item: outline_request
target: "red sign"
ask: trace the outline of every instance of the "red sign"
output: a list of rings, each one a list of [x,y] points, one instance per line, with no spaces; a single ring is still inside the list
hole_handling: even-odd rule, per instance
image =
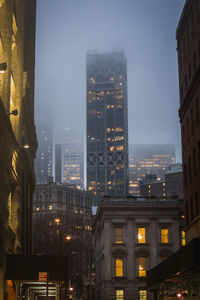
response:
[[[39,281],[43,282],[46,281],[47,281],[47,272],[39,272]]]

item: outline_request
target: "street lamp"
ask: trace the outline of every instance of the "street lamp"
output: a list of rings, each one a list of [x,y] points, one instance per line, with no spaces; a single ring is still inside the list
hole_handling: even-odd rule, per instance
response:
[[[65,241],[70,241],[71,240],[71,236],[70,235],[66,235],[65,239],[67,240]]]

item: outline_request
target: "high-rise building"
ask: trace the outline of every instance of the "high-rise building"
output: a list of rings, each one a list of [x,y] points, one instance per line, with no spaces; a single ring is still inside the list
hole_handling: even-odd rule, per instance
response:
[[[126,57],[123,51],[105,54],[87,53],[87,186],[88,190],[93,192],[97,199],[104,195],[117,196],[126,196],[128,193],[128,132],[127,109],[127,66]]]
[[[200,1],[186,1],[186,3],[180,19],[176,34],[177,43],[179,74],[180,100],[180,108],[179,113],[181,126],[182,140],[182,154],[183,166],[184,188],[185,213],[186,219],[186,240],[189,241],[195,237],[200,236],[200,156]]]
[[[38,144],[38,148],[35,163],[35,169],[36,181],[38,184],[47,183],[52,176],[52,166],[53,134],[52,119],[48,114],[47,110],[45,110],[38,104],[37,103],[36,111],[36,115],[35,119],[37,131]]]
[[[129,150],[129,194],[136,196],[140,196],[140,190],[139,186],[141,181],[145,180],[146,176],[150,174],[155,174],[158,181],[164,180],[165,172],[171,164],[175,164],[175,145],[171,144],[137,144],[133,145],[130,145]]]
[[[30,255],[32,250],[32,195],[35,183],[34,170],[34,159],[36,154],[37,144],[36,134],[34,122],[34,79],[35,57],[35,36],[36,4],[36,0],[22,0],[18,1],[14,0],[10,1],[0,0],[0,175],[0,196],[1,194],[0,206],[0,300],[7,299],[17,299],[18,282],[14,281],[15,266],[11,266],[12,277],[7,277],[6,267],[8,264],[8,255],[17,256],[16,254]]]
[[[55,146],[55,181],[61,183],[67,183],[70,185],[74,185],[81,190],[83,187],[83,146],[80,140],[71,133],[68,128],[66,128],[65,135],[60,141],[60,143]]]

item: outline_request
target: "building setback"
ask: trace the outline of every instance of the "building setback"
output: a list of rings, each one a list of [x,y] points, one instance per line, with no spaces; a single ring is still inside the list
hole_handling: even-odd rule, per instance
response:
[[[114,199],[105,197],[98,209],[95,217],[93,226],[95,263],[96,285],[96,299],[102,300],[115,299],[125,300],[133,299],[146,300],[149,295],[146,283],[146,275],[148,270],[160,263],[185,244],[185,238],[183,228],[183,200],[174,199],[170,198],[165,200],[158,198],[122,198]]]
[[[0,209],[0,300],[7,299],[13,299],[15,296],[15,288],[18,284],[11,280],[6,280],[5,270],[6,268],[6,254],[19,254],[30,255],[32,248],[31,229],[32,225],[32,195],[35,183],[34,170],[33,164],[36,152],[37,146],[36,134],[34,122],[34,77],[35,55],[35,36],[36,0],[8,1],[0,0],[0,175],[0,192],[1,196]],[[11,272],[15,270],[11,268]]]
[[[130,145],[129,150],[129,194],[135,196],[140,196],[140,181],[145,180],[146,176],[150,174],[155,174],[158,180],[164,180],[164,176],[165,172],[170,164],[175,164],[175,145],[171,144],[133,144],[135,145]]]
[[[87,141],[87,187],[98,199],[104,195],[117,196],[126,196],[128,193],[128,133],[127,110],[127,70],[126,57],[124,52],[114,52],[106,54],[88,53],[87,56]]]

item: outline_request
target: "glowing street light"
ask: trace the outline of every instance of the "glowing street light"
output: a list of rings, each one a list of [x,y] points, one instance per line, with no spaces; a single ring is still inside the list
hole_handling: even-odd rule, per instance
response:
[[[71,240],[71,236],[70,235],[66,235],[65,239],[67,240],[65,241],[70,241]]]

